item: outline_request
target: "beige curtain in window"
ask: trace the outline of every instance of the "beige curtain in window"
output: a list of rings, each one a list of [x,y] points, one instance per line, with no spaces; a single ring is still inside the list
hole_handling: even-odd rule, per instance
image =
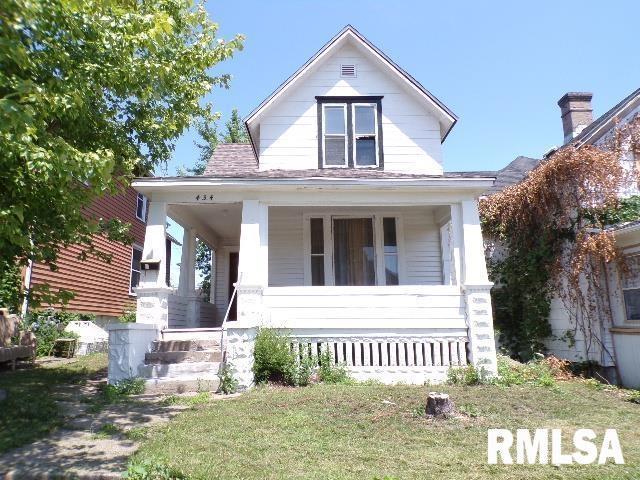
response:
[[[373,236],[373,222],[371,218],[352,218],[348,219],[333,219],[335,285],[345,286],[358,286],[375,285],[375,256]]]

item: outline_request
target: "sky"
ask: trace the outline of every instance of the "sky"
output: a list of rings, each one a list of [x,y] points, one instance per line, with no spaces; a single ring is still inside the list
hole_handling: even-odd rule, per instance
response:
[[[455,1],[307,0],[217,1],[209,0],[206,4],[210,17],[220,25],[219,36],[228,39],[239,33],[246,35],[245,48],[231,59],[216,66],[213,72],[232,74],[230,89],[215,89],[207,98],[222,115],[223,124],[234,107],[244,117],[331,38],[347,24],[351,24],[448,106],[460,119],[444,143],[444,168],[448,171],[501,169],[518,155],[539,157],[550,148],[562,143],[562,128],[557,100],[568,91],[593,91],[594,118],[601,115],[640,85],[640,55],[637,20],[640,13],[640,1],[566,1]],[[173,174],[177,167],[194,163],[198,155],[195,132],[189,131],[180,138],[166,173]]]

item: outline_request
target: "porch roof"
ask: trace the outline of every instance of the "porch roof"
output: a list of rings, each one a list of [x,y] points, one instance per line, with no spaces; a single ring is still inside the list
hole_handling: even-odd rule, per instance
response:
[[[496,172],[488,171],[446,172],[442,175],[430,175],[394,172],[375,169],[315,169],[293,170],[259,170],[257,161],[250,144],[223,144],[217,146],[208,162],[203,176],[213,178],[258,179],[313,179],[317,178],[334,179],[356,178],[361,179],[422,179],[445,178],[495,178]]]

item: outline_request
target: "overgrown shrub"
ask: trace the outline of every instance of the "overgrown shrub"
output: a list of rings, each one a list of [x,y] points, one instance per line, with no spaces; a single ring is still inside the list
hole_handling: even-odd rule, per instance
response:
[[[64,328],[72,321],[93,321],[96,316],[89,314],[74,313],[62,311],[58,311],[50,309],[28,315],[23,322],[23,329],[32,331],[36,337],[37,341],[37,356],[45,356],[49,355],[57,339],[62,338],[78,338],[77,334],[73,332],[66,332]]]
[[[225,362],[221,365],[219,370],[218,375],[220,379],[220,383],[219,390],[224,394],[231,394],[236,392],[238,388],[238,380],[234,376],[233,371],[233,367],[229,364]]]
[[[319,381],[324,383],[335,384],[348,383],[351,379],[345,366],[341,364],[335,364],[333,358],[329,349],[324,349],[321,354],[319,360],[319,366],[318,375]]]
[[[256,383],[273,382],[296,386],[305,386],[309,384],[314,370],[318,363],[318,357],[311,355],[303,355],[299,358],[292,349],[292,342],[289,336],[270,328],[262,328],[258,331],[254,351],[254,361],[253,372]]]
[[[497,385],[502,386],[524,385],[524,384],[548,387],[556,385],[553,370],[549,364],[543,358],[539,357],[527,363],[520,363],[509,358],[509,357],[498,355],[498,377],[492,381]]]
[[[256,383],[263,383],[268,381],[294,385],[295,381],[296,360],[291,349],[289,338],[273,329],[267,328],[260,328],[257,334],[254,350],[254,359],[253,372]]]

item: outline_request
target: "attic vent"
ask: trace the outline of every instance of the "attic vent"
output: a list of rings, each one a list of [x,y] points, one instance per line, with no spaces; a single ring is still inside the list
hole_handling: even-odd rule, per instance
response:
[[[352,64],[342,64],[341,67],[341,77],[345,77],[352,78],[356,77],[356,66]]]

